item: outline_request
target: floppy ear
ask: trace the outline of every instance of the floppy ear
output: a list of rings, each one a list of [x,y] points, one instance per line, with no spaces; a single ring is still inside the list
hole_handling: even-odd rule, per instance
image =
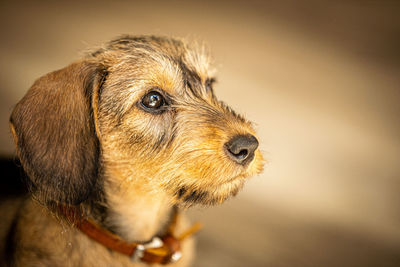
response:
[[[53,201],[76,205],[87,199],[92,190],[95,186],[98,172],[99,144],[95,129],[92,106],[92,96],[96,94],[103,78],[102,68],[93,63],[80,62],[74,63],[63,69],[48,74],[38,79],[14,109],[10,119],[10,126],[17,148],[17,153],[30,180],[28,183],[41,200]]]

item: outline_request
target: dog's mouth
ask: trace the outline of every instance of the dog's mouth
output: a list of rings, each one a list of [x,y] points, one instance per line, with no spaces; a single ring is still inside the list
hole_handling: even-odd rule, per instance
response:
[[[184,207],[188,207],[199,204],[200,205],[207,206],[220,204],[237,194],[243,187],[246,181],[252,176],[261,172],[263,168],[264,162],[261,154],[257,151],[255,154],[254,159],[248,165],[229,169],[225,173],[230,173],[230,175],[223,175],[224,172],[219,171],[220,176],[216,173],[210,173],[210,176],[195,178],[190,176],[193,174],[189,172],[187,178],[184,172],[183,177],[178,178],[178,183],[175,183],[172,189],[177,204]]]
[[[231,197],[236,195],[240,190],[243,186],[246,178],[240,175],[220,183],[207,186],[199,186],[195,187],[187,186],[183,186],[175,193],[178,205],[185,207],[189,207],[197,204],[205,206],[216,205],[222,203]]]
[[[221,182],[217,185],[220,186],[225,185],[240,180],[244,182],[247,178],[248,177],[244,174],[240,174],[235,176],[231,178],[230,178],[223,182]]]

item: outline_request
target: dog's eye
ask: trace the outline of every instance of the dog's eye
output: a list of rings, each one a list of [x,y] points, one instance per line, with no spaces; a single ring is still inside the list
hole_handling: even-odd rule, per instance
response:
[[[156,91],[151,91],[144,96],[141,101],[142,106],[146,108],[146,109],[153,110],[153,111],[158,110],[165,105],[165,100],[163,96],[160,93]]]

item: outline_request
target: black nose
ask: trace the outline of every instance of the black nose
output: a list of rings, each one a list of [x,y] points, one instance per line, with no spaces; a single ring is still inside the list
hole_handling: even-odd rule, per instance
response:
[[[244,165],[252,161],[254,157],[254,152],[257,148],[259,144],[257,139],[252,135],[238,135],[234,137],[229,141],[225,145],[226,153],[232,160],[239,164]]]

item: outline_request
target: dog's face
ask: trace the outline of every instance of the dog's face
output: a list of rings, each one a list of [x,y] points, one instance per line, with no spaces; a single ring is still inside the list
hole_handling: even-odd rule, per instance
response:
[[[76,77],[62,83],[83,83],[81,92],[74,86],[60,91],[63,97],[54,99],[48,96],[55,90],[45,89],[47,97],[41,97],[39,101],[84,101],[83,106],[73,108],[76,103],[68,103],[69,107],[64,109],[62,103],[51,104],[48,116],[59,116],[56,128],[62,133],[54,133],[54,129],[49,129],[48,122],[39,122],[39,126],[30,126],[25,122],[21,122],[23,114],[34,108],[34,117],[36,108],[28,102],[38,102],[37,97],[40,85],[35,85],[18,105],[11,119],[12,129],[19,149],[19,155],[34,184],[52,198],[53,187],[60,189],[59,182],[47,182],[48,176],[57,173],[57,179],[65,179],[60,183],[70,188],[60,200],[72,203],[80,202],[90,194],[85,191],[97,183],[93,176],[99,176],[95,168],[100,169],[105,181],[122,186],[125,192],[129,192],[129,187],[142,182],[157,190],[161,190],[169,195],[175,204],[189,205],[197,203],[204,204],[220,203],[238,192],[246,178],[260,172],[264,163],[254,131],[249,122],[216,99],[213,89],[213,72],[210,68],[208,58],[199,48],[192,48],[183,42],[166,38],[146,37],[124,37],[111,42],[74,67],[70,72],[62,72],[60,77],[46,79],[46,85],[69,74]],[[70,160],[66,163],[56,163],[56,167],[50,167],[35,155],[34,149],[40,149],[42,158],[52,157],[51,161],[58,160]],[[41,140],[39,145],[31,141],[32,127],[46,135],[57,135],[54,139],[50,137],[33,137]],[[51,174],[44,174],[42,170],[37,170],[38,166],[51,169]],[[66,97],[66,91],[75,91],[74,97]],[[45,148],[38,148],[47,142],[52,143]],[[80,187],[67,185],[76,182]],[[77,178],[78,172],[86,178]],[[67,115],[72,106],[74,113]],[[38,123],[39,119],[33,119],[33,123]],[[61,174],[71,170],[72,174]],[[90,183],[84,183],[87,178]]]

